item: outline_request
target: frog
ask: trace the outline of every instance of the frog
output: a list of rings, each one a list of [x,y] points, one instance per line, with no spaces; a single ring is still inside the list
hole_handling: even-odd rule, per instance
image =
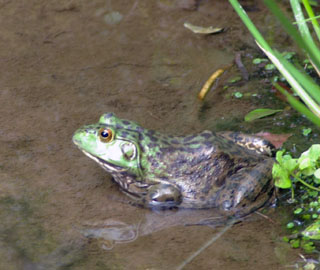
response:
[[[85,125],[75,132],[72,139],[74,144],[87,156],[98,164],[111,175],[122,191],[130,197],[132,201],[141,206],[153,209],[170,209],[174,208],[203,209],[213,208],[229,216],[244,216],[264,206],[274,194],[272,172],[274,147],[269,141],[256,136],[233,131],[217,132],[206,130],[196,134],[184,135],[168,135],[162,132],[144,128],[133,121],[119,118],[113,113],[105,113],[100,118],[98,123]]]

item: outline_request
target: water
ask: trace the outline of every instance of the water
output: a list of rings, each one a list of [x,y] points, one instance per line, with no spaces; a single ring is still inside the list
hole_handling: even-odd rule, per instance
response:
[[[118,116],[136,121],[146,127],[169,133],[184,134],[197,132],[212,126],[214,122],[240,115],[253,105],[246,100],[236,103],[231,99],[224,99],[223,89],[210,93],[204,107],[196,99],[196,95],[208,77],[217,69],[232,63],[235,50],[254,44],[226,1],[202,1],[198,11],[184,11],[177,1],[80,1],[75,2],[32,0],[3,2],[0,9],[1,31],[0,54],[0,120],[0,269],[40,270],[45,269],[143,269],[148,270],[177,269],[207,243],[211,239],[218,238],[183,268],[186,269],[281,269],[298,257],[281,242],[281,226],[256,215],[231,227],[183,226],[191,217],[197,221],[205,217],[188,214],[182,217],[176,213],[155,213],[126,204],[127,199],[104,171],[82,154],[71,142],[72,133],[83,124],[96,122],[103,112],[115,112]],[[225,33],[207,37],[195,35],[182,25],[187,21],[194,24],[229,28]]]

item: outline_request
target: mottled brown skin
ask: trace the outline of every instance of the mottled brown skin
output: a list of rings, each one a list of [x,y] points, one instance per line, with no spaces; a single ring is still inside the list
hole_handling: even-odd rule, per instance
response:
[[[247,214],[264,205],[267,200],[271,197],[273,188],[272,177],[271,173],[273,164],[273,159],[264,154],[269,153],[271,145],[267,142],[257,137],[236,133],[228,133],[214,134],[205,130],[206,139],[204,143],[193,151],[185,147],[164,147],[155,160],[151,156],[149,159],[150,164],[157,164],[159,159],[170,165],[166,167],[166,174],[161,176],[158,180],[162,183],[173,186],[180,191],[179,198],[171,198],[173,192],[165,195],[161,198],[160,206],[165,205],[167,200],[170,207],[170,202],[180,202],[172,205],[187,208],[206,208],[215,207],[231,215],[242,216]],[[257,141],[261,143],[255,149],[253,141]],[[151,202],[153,198],[147,198],[147,204]],[[245,148],[246,144],[249,144],[251,150]],[[157,191],[162,187],[156,187]],[[156,206],[156,204],[151,204],[151,206]],[[263,144],[265,148],[261,148]]]

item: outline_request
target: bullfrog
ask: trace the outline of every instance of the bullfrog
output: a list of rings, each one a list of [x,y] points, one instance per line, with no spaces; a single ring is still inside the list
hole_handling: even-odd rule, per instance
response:
[[[248,214],[264,205],[273,194],[273,186],[271,173],[273,162],[272,154],[273,148],[271,143],[261,138],[236,132],[223,132],[217,133],[206,130],[198,134],[183,136],[166,135],[160,132],[144,128],[135,122],[118,118],[114,113],[104,113],[97,123],[83,126],[73,134],[73,142],[83,153],[96,162],[112,176],[115,182],[119,184],[122,190],[140,205],[151,208],[192,208],[196,209],[215,208],[228,215],[241,216]]]

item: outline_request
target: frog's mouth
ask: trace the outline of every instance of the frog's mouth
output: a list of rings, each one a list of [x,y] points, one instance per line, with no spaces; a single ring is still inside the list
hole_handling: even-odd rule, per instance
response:
[[[81,149],[82,152],[91,159],[93,159],[95,161],[106,170],[109,172],[122,172],[127,171],[127,168],[122,167],[108,162],[87,152],[85,150]]]

